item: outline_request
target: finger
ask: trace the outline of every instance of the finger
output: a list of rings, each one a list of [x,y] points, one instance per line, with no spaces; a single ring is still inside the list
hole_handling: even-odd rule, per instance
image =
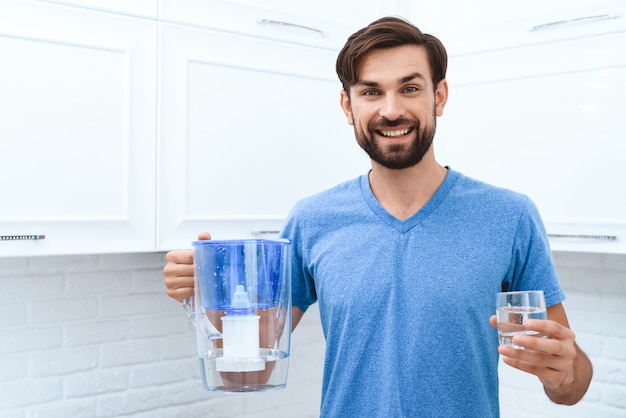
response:
[[[557,340],[544,339],[537,336],[514,336],[512,341],[516,346],[502,345],[498,348],[499,353],[504,356],[527,362],[531,362],[549,366],[554,359],[560,355],[556,354],[561,351],[560,346],[564,344]]]
[[[194,278],[193,273],[190,275],[184,273],[186,272],[181,272],[181,274],[172,274],[166,275],[164,281],[167,288],[174,288],[189,287],[194,288]]]
[[[514,343],[523,349],[517,349],[511,346],[500,346],[498,350],[503,357],[503,361],[512,366],[528,372],[542,377],[545,370],[554,370],[566,373],[571,367],[574,360],[575,352],[571,353],[568,348],[571,344],[566,344],[557,340],[551,340],[528,336],[524,337],[514,338]],[[561,354],[567,352],[566,356]]]
[[[492,315],[489,319],[490,324],[495,328],[497,328],[497,319],[496,315]]]
[[[574,332],[570,329],[566,327],[555,321],[549,320],[542,320],[530,319],[525,321],[523,325],[527,329],[539,332],[541,334],[555,339],[562,340],[574,340],[575,336]]]
[[[194,280],[193,276],[166,276],[164,282],[166,289],[167,295],[179,301],[187,297],[193,296],[194,292]]]
[[[524,347],[529,353],[536,352],[546,353],[552,356],[555,356],[568,362],[573,360],[576,355],[576,348],[573,340],[562,340],[547,338],[543,338],[536,336],[525,336],[519,335],[513,337],[513,343],[520,346]],[[550,362],[555,360],[548,359],[549,363]]]
[[[563,369],[554,367],[547,367],[544,365],[536,363],[524,361],[514,357],[509,357],[503,356],[502,359],[504,363],[519,370],[536,375],[542,380],[553,381],[562,380],[565,374]],[[517,351],[523,351],[522,349]]]
[[[540,356],[545,356],[544,360],[539,361],[536,355],[532,361],[526,361],[517,357],[525,357],[530,353],[525,350],[515,349],[511,347],[507,347],[516,352],[509,356],[502,355],[502,359],[504,363],[519,370],[536,375],[545,387],[555,388],[565,381],[568,375],[567,370],[571,370],[571,363],[564,361],[559,357],[554,356],[550,356],[545,353],[540,353]]]
[[[187,277],[191,278],[193,281],[194,272],[194,268],[193,264],[181,264],[174,262],[168,262],[163,269],[163,274],[166,279],[170,278]]]
[[[166,260],[170,265],[170,263],[177,264],[184,264],[193,265],[193,250],[174,250],[166,253]]]
[[[210,233],[206,232],[201,232],[200,234],[199,232],[197,239],[200,240],[210,240],[211,238],[211,237]]]
[[[167,288],[167,295],[172,298],[178,301],[178,302],[182,302],[184,298],[190,297],[194,295],[194,292],[193,287],[181,287],[177,288]]]

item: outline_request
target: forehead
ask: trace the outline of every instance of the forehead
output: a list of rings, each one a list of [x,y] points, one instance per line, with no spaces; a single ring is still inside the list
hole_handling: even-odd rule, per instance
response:
[[[408,74],[419,73],[423,75],[430,84],[431,80],[431,72],[427,52],[423,46],[413,45],[403,45],[403,46],[381,49],[375,49],[364,56],[359,65],[359,82],[365,81],[382,83],[386,81],[390,82],[398,80],[404,77]]]

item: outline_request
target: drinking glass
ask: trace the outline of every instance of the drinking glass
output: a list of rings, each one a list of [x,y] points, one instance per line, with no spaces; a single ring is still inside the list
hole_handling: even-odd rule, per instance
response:
[[[516,348],[524,348],[514,344],[512,341],[513,336],[518,335],[538,335],[538,332],[526,329],[523,324],[528,319],[547,319],[545,298],[542,290],[532,290],[530,291],[524,291],[502,292],[497,293],[496,307],[497,325],[499,340],[500,344],[510,345]]]

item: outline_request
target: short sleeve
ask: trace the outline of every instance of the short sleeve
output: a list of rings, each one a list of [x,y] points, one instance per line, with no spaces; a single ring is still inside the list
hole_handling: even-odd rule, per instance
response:
[[[565,294],[559,282],[557,274],[552,258],[548,237],[537,207],[528,197],[527,201],[520,215],[513,243],[511,264],[505,279],[506,287],[508,291],[521,290],[544,290],[547,306],[551,306],[562,302],[565,298]]]
[[[286,220],[281,236],[285,238],[290,239],[292,243],[291,249],[292,253],[292,305],[299,308],[304,312],[308,309],[308,307],[317,301],[317,297],[314,279],[307,265],[304,248],[307,244],[306,238],[302,236],[304,228],[298,224],[299,205],[297,203]]]

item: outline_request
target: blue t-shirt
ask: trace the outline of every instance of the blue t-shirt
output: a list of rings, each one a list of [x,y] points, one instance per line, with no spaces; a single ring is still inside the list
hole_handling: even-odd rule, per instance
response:
[[[402,221],[392,216],[378,203],[369,186],[368,174],[301,201],[295,206],[286,223],[283,235],[293,240],[293,304],[304,311],[318,300],[326,345],[321,411],[323,418],[378,417],[499,417],[497,332],[489,323],[489,317],[495,313],[495,294],[504,287],[510,290],[544,289],[548,307],[565,299],[552,262],[546,233],[536,207],[526,196],[479,182],[449,169],[445,180],[426,205],[409,219]]]

